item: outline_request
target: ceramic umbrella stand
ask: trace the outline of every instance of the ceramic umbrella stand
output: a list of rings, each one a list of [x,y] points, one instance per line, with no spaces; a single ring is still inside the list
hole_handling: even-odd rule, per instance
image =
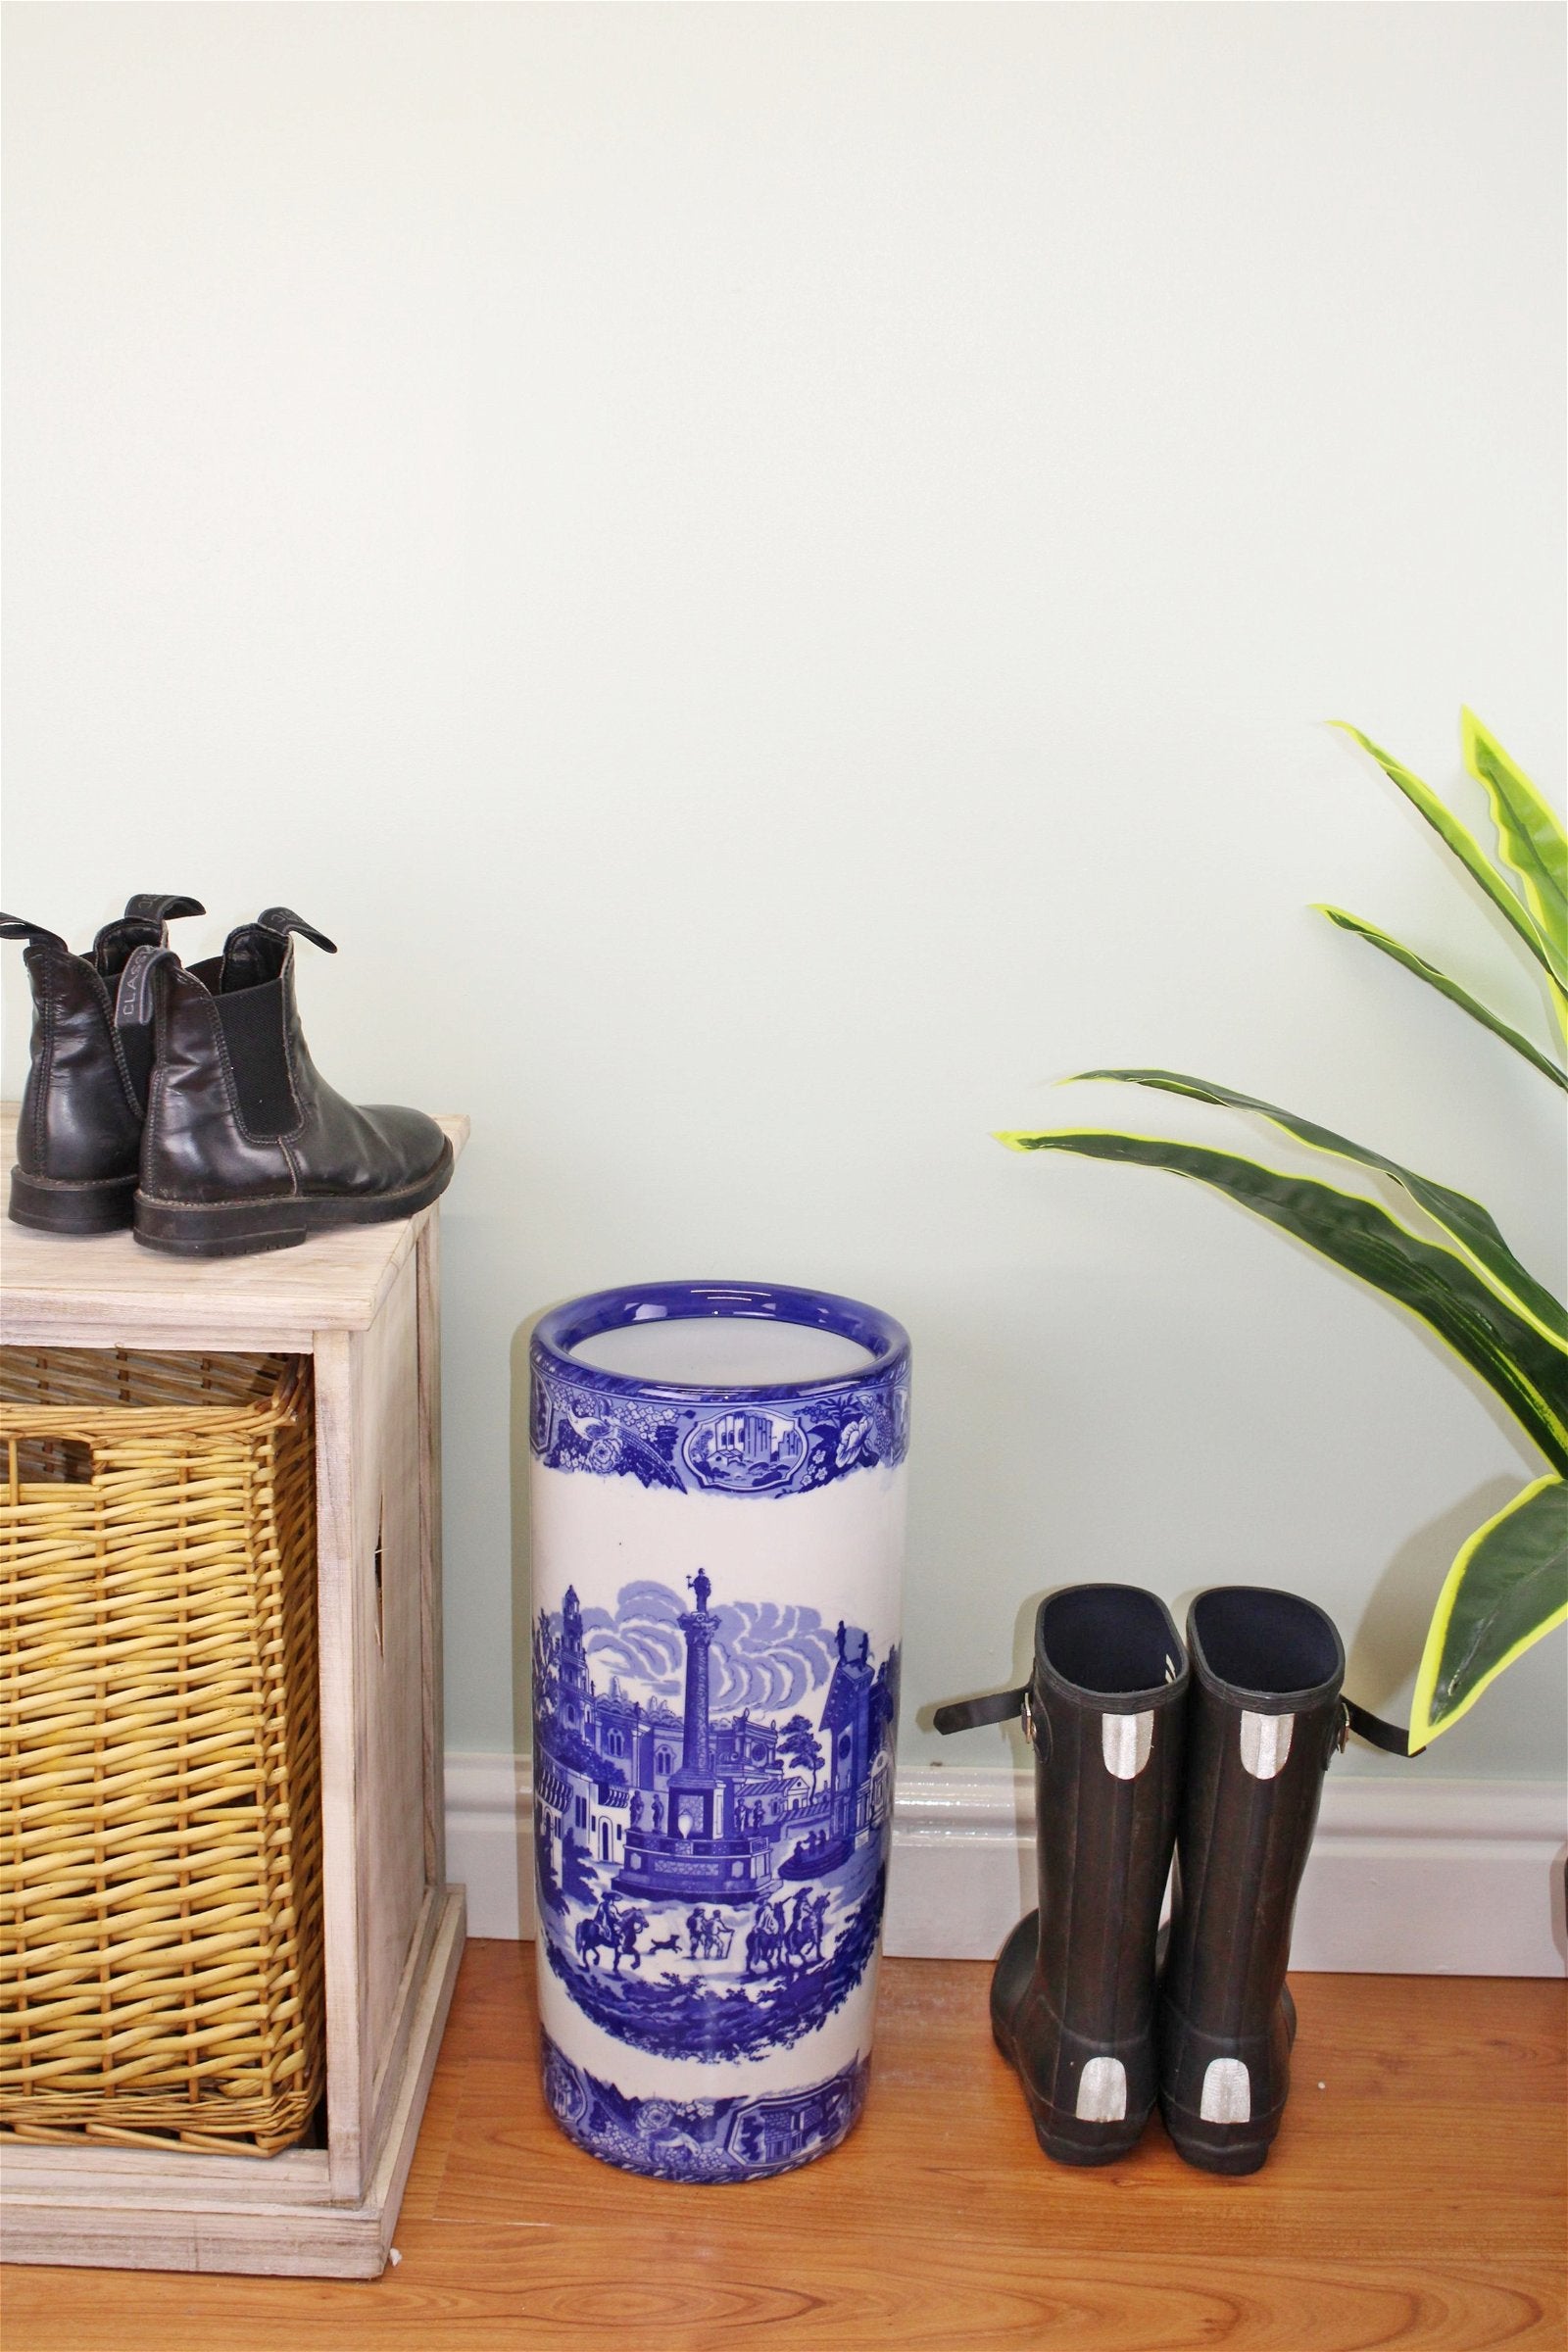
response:
[[[865,1305],[820,1293],[737,1285],[668,1284],[603,1293],[550,1312],[535,1330],[531,1354],[535,1843],[544,2080],[550,2107],[569,2137],[612,2164],[666,2179],[737,2181],[790,2169],[832,2147],[851,2130],[865,2097],[893,1794],[910,1348],[901,1325]]]

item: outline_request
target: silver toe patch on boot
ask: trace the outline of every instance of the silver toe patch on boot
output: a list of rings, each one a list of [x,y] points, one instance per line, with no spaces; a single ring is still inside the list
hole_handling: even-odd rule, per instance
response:
[[[1249,2070],[1242,2060],[1221,2058],[1211,2061],[1205,2070],[1200,2100],[1200,2119],[1206,2122],[1225,2124],[1248,2123],[1250,2119],[1250,2090]]]
[[[1121,1780],[1133,1780],[1146,1768],[1152,1749],[1153,1715],[1151,1710],[1135,1714],[1104,1714],[1102,1718],[1102,1758],[1109,1774]]]
[[[1277,1777],[1289,1757],[1295,1719],[1293,1715],[1267,1715],[1244,1710],[1240,1719],[1240,1746],[1244,1767],[1250,1776],[1263,1780]]]
[[[1127,2108],[1127,2084],[1124,2063],[1114,2057],[1102,2055],[1091,2059],[1084,2065],[1079,2081],[1075,2113],[1077,2120],[1105,2123],[1125,2120]]]

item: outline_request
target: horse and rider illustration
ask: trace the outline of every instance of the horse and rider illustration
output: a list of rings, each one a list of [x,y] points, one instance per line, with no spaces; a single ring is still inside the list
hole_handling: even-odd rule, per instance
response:
[[[859,1984],[874,1955],[886,1876],[880,1866],[861,1886],[829,1891],[779,1886],[753,1905],[703,1901],[632,1907],[630,1897],[611,1895],[562,1921],[543,1921],[546,1962],[585,2016],[614,2037],[651,2053],[724,2062],[789,2046],[819,2027]]]
[[[777,1896],[762,1903],[745,1940],[744,1973],[747,1977],[777,1975],[789,1976],[825,1958],[824,1928],[830,1897],[801,1888],[792,1899]],[[644,1956],[638,1942],[651,1924],[646,1911],[617,1902],[606,1889],[594,1910],[578,1922],[573,1936],[578,1963],[586,1967],[607,1962],[612,1975],[619,1976],[623,1960],[630,1970],[641,1970]],[[685,1922],[691,1956],[702,1961],[728,1958],[735,1931],[716,1908],[710,1910],[698,1905]],[[649,1953],[678,1950],[678,1935],[649,1943]]]
[[[638,1938],[650,1924],[646,1913],[639,1909],[615,1904],[607,1889],[601,1896],[595,1910],[577,1923],[574,1939],[579,1964],[597,1966],[601,1952],[610,1954],[612,1973],[618,1977],[622,1958],[634,1969],[641,1969],[642,1956],[637,1947]]]
[[[790,1974],[824,1958],[823,1928],[830,1898],[824,1893],[813,1896],[804,1887],[796,1893],[791,1907],[780,1897],[763,1902],[746,1940],[745,1975]]]

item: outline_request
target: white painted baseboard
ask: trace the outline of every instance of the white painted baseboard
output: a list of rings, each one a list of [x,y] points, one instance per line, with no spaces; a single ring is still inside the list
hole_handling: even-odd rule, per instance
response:
[[[1299,1971],[1521,1976],[1561,1976],[1565,1968],[1564,1879],[1568,1801],[1554,1783],[1440,1780],[1413,1773],[1407,1783],[1331,1774],[1298,1909],[1291,1966]],[[899,1771],[885,1947],[892,1955],[990,1959],[1034,1896],[1032,1779],[1004,1770],[960,1771],[938,1763]],[[467,1885],[469,1933],[506,1938],[533,1935],[530,1765],[505,1754],[454,1754],[446,1766],[449,1876]]]

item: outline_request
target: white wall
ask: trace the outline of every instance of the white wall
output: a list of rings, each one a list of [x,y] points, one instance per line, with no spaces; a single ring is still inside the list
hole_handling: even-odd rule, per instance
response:
[[[1004,1154],[988,1132],[1072,1111],[1047,1081],[1093,1062],[1168,1062],[1292,1102],[1477,1193],[1544,1276],[1563,1275],[1561,1123],[1544,1084],[1434,998],[1304,910],[1326,896],[1387,923],[1541,1031],[1530,974],[1392,793],[1317,721],[1352,716],[1459,797],[1455,713],[1470,699],[1553,792],[1563,776],[1561,13],[1550,7],[127,7],[14,8],[8,54],[8,906],[83,938],[127,888],[193,889],[215,912],[179,935],[192,955],[270,900],[290,902],[343,945],[303,972],[312,1045],[340,1086],[474,1114],[474,1142],[447,1207],[449,1734],[457,1750],[509,1750],[514,1739],[509,1360],[516,1328],[547,1300],[624,1277],[721,1272],[839,1286],[898,1310],[917,1339],[917,1484],[908,1586],[906,1756],[938,1752],[912,1709],[1020,1665],[1032,1595],[1071,1576],[1133,1576],[1173,1595],[1250,1574],[1313,1592],[1353,1638],[1359,1694],[1392,1701],[1457,1537],[1535,1466],[1469,1380],[1397,1314],[1230,1206],[1154,1176]],[[1521,1665],[1423,1770],[1542,1777],[1564,1763],[1564,1643]],[[8,950],[7,1091],[25,1067],[18,957]],[[999,1732],[953,1760],[1004,1762]]]

